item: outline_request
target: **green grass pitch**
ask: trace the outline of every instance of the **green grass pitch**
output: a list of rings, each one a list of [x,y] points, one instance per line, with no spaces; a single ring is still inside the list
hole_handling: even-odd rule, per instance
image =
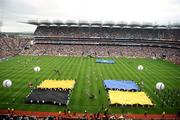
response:
[[[62,111],[68,107],[48,104],[25,104],[25,97],[29,94],[31,89],[28,87],[28,83],[32,82],[34,86],[40,84],[43,80],[48,79],[72,79],[76,80],[75,88],[73,90],[68,108],[72,111],[77,112],[84,112],[84,110],[91,112],[103,112],[104,107],[109,107],[109,113],[144,113],[145,110],[148,113],[162,113],[164,110],[167,113],[175,113],[180,110],[180,66],[161,60],[144,59],[134,58],[108,58],[116,60],[116,64],[99,64],[95,62],[96,58],[78,57],[66,57],[44,56],[17,56],[5,61],[1,61],[0,64],[0,109],[15,108],[15,110],[47,111],[56,111],[54,112]],[[106,79],[133,80],[138,83],[143,80],[145,86],[141,88],[150,98],[155,105],[155,106],[151,108],[135,107],[121,107],[109,106],[108,100],[107,93],[104,88],[102,81]],[[160,81],[165,84],[165,90],[160,93],[155,94],[155,84]],[[3,80],[10,79],[13,83],[10,88],[4,88],[2,85]],[[37,73],[33,71],[33,67],[39,66],[41,67],[41,71]],[[140,64],[144,66],[144,70],[139,72],[136,67]],[[52,71],[57,68],[60,72],[60,76],[57,75]],[[94,99],[90,99],[90,94],[92,94],[96,97]],[[13,98],[16,101],[13,104]]]

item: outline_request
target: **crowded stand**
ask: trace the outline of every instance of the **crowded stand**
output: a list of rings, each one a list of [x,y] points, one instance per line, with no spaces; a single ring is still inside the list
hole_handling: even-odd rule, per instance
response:
[[[14,56],[19,54],[26,46],[27,48],[27,43],[28,45],[30,40],[25,38],[13,37],[9,37],[6,35],[2,35],[0,38],[0,47],[1,45],[0,50],[0,59],[1,59]]]
[[[45,23],[42,25],[39,23],[37,28],[34,33],[35,42],[36,44],[30,49],[22,52],[22,54],[40,55],[44,55],[75,56],[83,56],[106,57],[137,57],[146,58],[144,57],[153,58],[160,58],[171,61],[171,62],[179,64],[180,62],[180,28],[158,27],[153,27],[155,26],[147,27],[138,26],[133,28],[132,25],[121,27],[104,26],[99,24],[95,24],[98,26],[92,26],[89,24],[85,26],[82,26],[74,23],[61,25],[52,25],[48,23]]]
[[[22,38],[17,38],[1,37],[0,43],[1,47],[1,56],[10,56],[19,54],[24,55],[32,55],[37,56],[44,55],[67,56],[81,56],[104,57],[131,57],[150,58],[154,58],[154,59],[158,58],[170,61],[177,64],[180,64],[180,28],[170,28],[166,26],[164,27],[154,27],[156,26],[147,27],[127,25],[123,27],[111,26],[105,26],[96,24],[95,26],[88,24],[84,26],[72,23],[70,24],[66,24],[60,25],[60,23],[29,23],[27,24],[31,24],[38,25],[34,33],[34,39],[30,39]]]
[[[44,44],[36,44],[29,49],[22,51],[22,53],[20,54],[37,56],[46,55],[65,56],[84,56],[103,57],[130,57],[151,58],[156,58],[168,60],[174,63],[180,64],[180,50],[178,49],[169,48],[151,47],[146,47],[128,46],[108,46],[90,45],[62,45]]]
[[[66,38],[102,38],[121,39],[136,39],[155,40],[171,40],[169,41],[180,40],[179,29],[155,29],[131,28],[118,28],[100,27],[70,27],[64,26],[60,27],[54,26],[38,26],[34,34],[36,36],[60,36]]]

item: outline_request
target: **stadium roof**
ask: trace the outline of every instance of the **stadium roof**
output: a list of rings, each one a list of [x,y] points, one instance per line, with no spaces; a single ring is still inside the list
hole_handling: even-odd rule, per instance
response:
[[[36,20],[30,20],[26,23],[36,25],[40,25],[40,23]]]
[[[100,21],[93,21],[89,23],[91,24],[89,25],[94,26],[92,25],[98,26],[102,26],[102,22]]]
[[[59,20],[57,20],[53,22],[53,24],[59,26],[60,25],[64,25],[64,22]]]
[[[79,25],[90,25],[90,23],[89,22],[84,20],[80,20],[79,23]]]
[[[129,24],[123,21],[120,22],[119,22],[115,25],[118,26],[123,27],[128,25]]]
[[[94,27],[94,26],[99,27],[118,27],[125,28],[123,27],[134,28],[147,28],[162,29],[173,28],[171,29],[175,28],[180,29],[180,23],[176,23],[169,25],[161,25],[145,22],[141,24],[137,22],[133,22],[129,23],[129,24],[123,21],[115,23],[116,22],[111,21],[107,21],[103,22],[99,21],[91,21],[91,22],[83,20],[78,21],[78,22],[74,20],[61,21],[61,20],[52,21],[44,20],[39,21],[37,20],[30,20],[26,22],[21,22],[23,23],[32,24],[30,25],[45,26],[54,26],[52,25],[59,26],[75,26],[79,27],[83,26]]]
[[[171,26],[176,27],[180,27],[180,23],[175,23]]]
[[[47,20],[43,20],[39,22],[42,24],[47,25],[51,25],[51,22]]]
[[[68,20],[64,23],[70,26],[71,25],[78,25],[78,23],[74,20]]]
[[[116,24],[112,21],[105,21],[103,24],[103,26],[114,26]]]
[[[148,22],[144,22],[141,26],[142,27],[149,27],[153,26],[153,24]]]
[[[141,24],[137,22],[132,22],[128,25],[131,27],[141,27]]]

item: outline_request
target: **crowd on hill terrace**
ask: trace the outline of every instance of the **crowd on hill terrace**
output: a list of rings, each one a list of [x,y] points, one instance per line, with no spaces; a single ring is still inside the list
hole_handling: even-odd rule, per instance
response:
[[[0,59],[3,58],[9,57],[19,54],[21,51],[22,50],[28,45],[26,44],[29,44],[30,39],[29,39],[14,37],[1,36],[0,39]]]

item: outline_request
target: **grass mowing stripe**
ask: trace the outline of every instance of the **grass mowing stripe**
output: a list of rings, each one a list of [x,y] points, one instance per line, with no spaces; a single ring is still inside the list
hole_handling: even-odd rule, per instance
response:
[[[85,86],[83,84],[84,78],[83,80],[84,76],[82,79],[82,75],[80,75],[84,72],[83,68],[84,64],[83,60],[84,62],[84,58],[80,58],[80,63],[79,61],[78,68],[79,68],[77,74],[76,75],[76,79],[77,79],[75,87],[72,93],[71,102],[71,104],[70,104],[73,111],[79,111],[79,109],[77,109],[77,106],[81,106],[81,102],[79,98],[81,97],[85,97],[83,96],[82,95],[82,90],[83,90],[82,86]]]
[[[107,93],[104,88],[102,80],[107,79],[129,79],[139,82],[141,78],[144,82],[144,86],[143,90],[150,96],[157,105],[153,108],[148,109],[136,107],[138,108],[125,107],[121,108],[117,107],[109,107],[111,108],[110,112],[114,112],[117,113],[121,112],[126,113],[128,112],[133,113],[143,113],[146,109],[151,113],[161,113],[164,109],[168,113],[176,113],[180,106],[172,107],[166,106],[166,108],[161,108],[161,102],[158,96],[154,94],[155,87],[155,83],[162,79],[169,89],[179,88],[180,79],[178,78],[180,75],[179,71],[180,67],[165,61],[159,60],[143,59],[135,58],[137,59],[117,58],[111,58],[116,60],[116,64],[111,65],[105,64],[95,64],[95,58],[75,57],[40,56],[17,56],[6,61],[0,62],[0,80],[2,83],[4,79],[9,78],[13,80],[13,87],[7,89],[0,86],[0,108],[6,108],[10,106],[16,107],[16,109],[28,110],[45,111],[56,111],[66,109],[66,107],[60,107],[52,105],[41,105],[33,104],[27,105],[23,102],[27,93],[28,94],[31,89],[27,89],[27,84],[30,80],[34,84],[36,84],[35,78],[39,78],[37,85],[43,80],[48,78],[59,79],[75,78],[77,82],[74,89],[72,93],[70,104],[68,107],[73,111],[82,112],[86,109],[91,112],[95,112],[99,111],[102,107],[102,102],[104,106],[108,105],[107,97]],[[52,74],[54,69],[58,69],[62,70],[61,76],[54,75]],[[97,98],[94,100],[89,99],[89,94],[88,96],[85,91],[93,93]],[[38,73],[33,72],[33,66],[39,66],[43,69]],[[141,72],[137,71],[137,66],[140,64],[144,65],[145,69]],[[16,103],[12,105],[12,98],[16,96]],[[8,93],[7,90],[12,90]],[[101,92],[99,95],[99,88]],[[48,106],[50,109],[46,110]],[[109,57],[104,59],[110,59]],[[13,91],[16,91],[13,95]],[[5,103],[9,102],[9,104]]]
[[[172,85],[171,82],[165,81],[163,79],[161,79],[163,75],[164,76],[166,73],[163,72],[160,72],[157,74],[157,72],[153,72],[152,69],[147,69],[148,74],[152,74],[152,77],[153,79],[157,79],[157,81],[159,80],[159,81],[168,82],[168,84],[167,84],[169,86],[170,85],[172,87]],[[156,69],[162,69],[162,68],[157,68],[157,67],[156,68],[154,64],[150,64],[150,66],[152,66],[155,67],[156,69],[153,70],[156,70]],[[154,73],[156,73],[154,74]],[[157,78],[158,78],[158,79]]]

